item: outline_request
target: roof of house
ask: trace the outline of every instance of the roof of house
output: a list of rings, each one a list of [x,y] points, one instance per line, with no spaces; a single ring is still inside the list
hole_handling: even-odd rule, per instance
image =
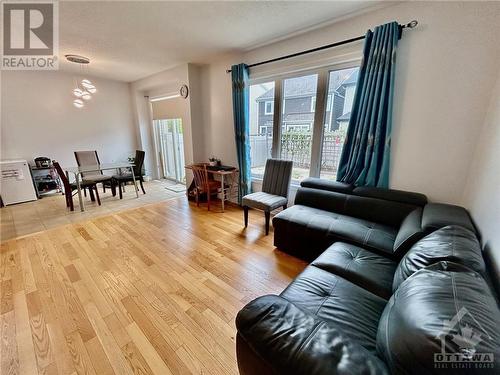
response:
[[[359,73],[359,69],[355,69],[350,75],[342,84],[342,85],[347,86],[351,85],[355,85],[358,79]]]
[[[316,94],[317,79],[317,75],[309,75],[307,76],[299,77],[286,80],[284,87],[284,91],[285,97],[295,97],[312,96]],[[356,84],[359,69],[353,68],[346,72],[348,76],[337,74],[331,75],[330,78],[336,80],[329,83],[329,93],[337,91],[340,86],[345,85]],[[268,99],[274,99],[274,88],[273,88],[256,98],[256,101],[260,101]]]
[[[352,112],[348,112],[344,114],[336,119],[336,121],[348,121],[350,119],[351,113]]]

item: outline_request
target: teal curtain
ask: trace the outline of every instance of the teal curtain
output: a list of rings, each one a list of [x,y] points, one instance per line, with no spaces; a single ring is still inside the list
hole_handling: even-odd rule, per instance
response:
[[[392,115],[395,74],[396,50],[401,31],[397,21],[376,27],[373,33],[370,29],[366,35],[363,54],[363,60],[361,66],[346,138],[342,152],[337,177],[338,181],[353,183],[358,186],[374,186],[388,188],[389,184],[390,151],[391,143]]]
[[[251,169],[250,154],[249,131],[249,98],[248,75],[248,66],[244,64],[239,64],[231,66],[232,83],[233,112],[236,146],[239,169],[239,179],[238,202],[241,206],[241,198],[251,192]]]

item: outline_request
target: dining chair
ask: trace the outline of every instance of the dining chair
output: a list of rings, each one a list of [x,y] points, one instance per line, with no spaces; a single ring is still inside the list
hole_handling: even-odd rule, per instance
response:
[[[290,185],[293,162],[288,160],[272,159],[268,159],[266,162],[262,186],[262,191],[253,193],[246,195],[242,198],[242,204],[244,211],[244,217],[245,227],[248,227],[248,214],[249,208],[259,209],[265,212],[265,232],[267,236],[269,231],[270,212],[280,207],[286,209],[288,201],[289,184]]]
[[[136,181],[139,181],[143,194],[146,194],[143,184],[144,180],[143,166],[145,157],[145,152],[141,150],[136,150],[134,162],[134,166],[133,168]],[[124,185],[128,182],[133,182],[133,178],[131,172],[127,173],[119,174],[113,176],[114,184],[115,188],[117,185],[119,192],[119,196],[122,200],[122,184]]]
[[[77,191],[77,184],[73,182],[73,183],[70,182],[58,162],[54,160],[52,163],[58,174],[63,184],[64,188],[66,203],[66,207],[69,207],[71,211],[74,211],[73,196],[74,196],[73,191]],[[99,206],[101,203],[96,182],[88,181],[82,181],[80,185],[83,190],[88,189],[91,200],[94,202],[96,198]],[[94,189],[95,191],[95,199],[94,196]]]
[[[82,172],[82,181],[89,181],[97,183],[102,183],[103,189],[104,194],[107,188],[105,187],[110,187],[112,191],[113,196],[117,195],[116,194],[112,176],[104,175],[102,171],[98,170],[99,171]],[[90,166],[99,165],[100,161],[96,150],[92,151],[75,151],[74,153],[78,166]]]
[[[211,195],[218,194],[221,188],[220,182],[212,179],[209,179],[207,170],[207,166],[204,162],[203,164],[196,164],[192,165],[192,170],[194,178],[195,189],[194,189],[197,206],[199,207],[199,198],[200,194],[207,194],[207,202],[208,210],[210,210]]]

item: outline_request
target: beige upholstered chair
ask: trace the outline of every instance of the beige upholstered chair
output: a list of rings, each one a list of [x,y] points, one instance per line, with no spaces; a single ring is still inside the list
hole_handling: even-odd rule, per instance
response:
[[[86,172],[82,173],[82,177],[83,181],[87,182],[96,183],[103,183],[103,192],[105,192],[105,187],[108,186],[112,188],[113,195],[115,195],[115,191],[112,176],[104,175],[102,171],[97,171]],[[100,164],[99,158],[96,150],[92,151],[75,151],[74,153],[78,166],[92,166]]]
[[[265,215],[265,230],[267,235],[269,231],[270,212],[277,208],[281,207],[286,208],[288,201],[288,193],[291,177],[293,162],[288,160],[268,159],[266,163],[262,187],[262,191],[246,195],[242,199],[242,203],[244,211],[245,228],[248,224],[248,211],[250,207],[264,211]]]

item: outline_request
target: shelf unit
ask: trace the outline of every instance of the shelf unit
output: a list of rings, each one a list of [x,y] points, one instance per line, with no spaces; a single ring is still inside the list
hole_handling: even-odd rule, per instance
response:
[[[62,185],[59,177],[56,170],[53,166],[47,167],[40,167],[30,166],[34,185],[36,193],[38,198],[42,198],[44,196],[59,193],[63,193]]]

